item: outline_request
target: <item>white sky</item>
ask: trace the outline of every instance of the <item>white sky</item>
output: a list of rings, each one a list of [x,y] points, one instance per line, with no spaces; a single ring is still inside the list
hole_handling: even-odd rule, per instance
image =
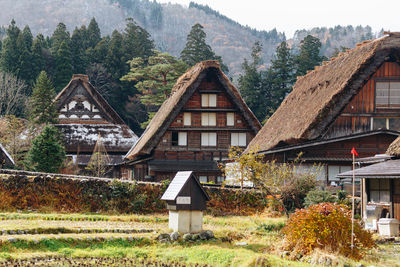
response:
[[[336,0],[227,0],[192,0],[192,1],[200,4],[207,5],[243,25],[247,25],[258,30],[270,30],[274,28],[281,32],[285,32],[287,38],[291,38],[296,30],[301,29],[310,29],[314,27],[332,27],[336,25],[346,26],[351,25],[355,26],[360,25],[364,26],[370,25],[375,33],[382,28],[387,31],[400,31],[400,0]],[[188,6],[191,0],[156,0],[157,2],[164,3],[177,3]]]

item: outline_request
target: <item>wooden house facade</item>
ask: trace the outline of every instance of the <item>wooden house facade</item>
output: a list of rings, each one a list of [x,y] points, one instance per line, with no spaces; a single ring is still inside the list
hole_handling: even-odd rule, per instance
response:
[[[156,181],[164,179],[172,179],[178,171],[193,171],[202,182],[210,182],[221,183],[223,178],[216,163],[228,159],[228,152],[231,146],[236,146],[245,148],[261,127],[261,125],[242,99],[239,92],[222,71],[217,61],[203,61],[193,67],[180,77],[172,90],[171,95],[160,108],[137,143],[126,156],[124,178],[142,180],[146,179]]]
[[[107,161],[108,177],[120,177],[120,169],[119,164],[123,163],[123,158],[130,148],[134,145],[138,138],[135,134],[123,121],[120,117],[93,86],[89,83],[88,76],[79,74],[74,74],[70,82],[55,98],[56,103],[59,113],[58,124],[55,125],[63,135],[67,156],[70,160],[72,167],[64,169],[64,172],[79,171],[77,172],[85,174],[85,168],[88,164],[93,153],[96,143],[99,137],[104,145],[109,160]]]
[[[322,164],[321,171],[318,175],[319,179],[329,183],[338,181],[337,174],[351,169],[352,160],[350,152],[352,147],[356,147],[360,157],[368,157],[384,153],[388,147],[400,134],[400,33],[390,33],[382,38],[358,44],[356,48],[343,53],[297,79],[292,91],[250,144],[259,148],[259,152],[265,155],[267,159],[274,159],[281,162],[293,160],[302,151],[303,168],[309,168],[315,163]]]

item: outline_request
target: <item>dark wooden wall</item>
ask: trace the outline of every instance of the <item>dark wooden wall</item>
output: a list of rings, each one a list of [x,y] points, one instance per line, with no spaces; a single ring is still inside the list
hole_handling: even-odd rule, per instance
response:
[[[378,117],[383,117],[400,116],[400,109],[377,109],[375,106],[375,84],[376,80],[386,79],[400,79],[400,65],[394,62],[385,62],[373,75],[363,87],[361,90],[346,107],[341,115],[336,120],[329,130],[326,136],[328,138],[347,135],[353,133],[371,131],[371,117],[377,116]]]

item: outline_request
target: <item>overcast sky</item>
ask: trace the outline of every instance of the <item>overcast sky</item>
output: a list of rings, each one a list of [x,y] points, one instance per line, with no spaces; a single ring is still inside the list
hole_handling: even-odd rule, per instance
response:
[[[360,25],[364,26],[370,25],[374,32],[378,31],[382,28],[387,31],[400,31],[400,0],[384,0],[380,1],[374,0],[332,0],[328,1],[320,0],[191,0],[197,3],[209,6],[230,18],[244,25],[248,25],[259,30],[270,30],[275,28],[279,31],[284,31],[287,37],[291,39],[296,29],[309,29],[315,27],[332,27],[336,25],[340,25],[344,26],[351,25],[355,26]],[[157,0],[157,2],[166,3],[179,3],[188,7],[190,0]]]

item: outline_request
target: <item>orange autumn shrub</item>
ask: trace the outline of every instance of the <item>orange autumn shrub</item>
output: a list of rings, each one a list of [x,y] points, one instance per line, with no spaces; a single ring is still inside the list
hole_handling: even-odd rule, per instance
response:
[[[305,255],[310,253],[316,249],[324,250],[330,253],[337,253],[344,256],[357,259],[361,258],[365,250],[375,246],[371,233],[363,229],[359,223],[355,220],[354,227],[354,246],[352,250],[351,245],[351,212],[346,206],[333,203],[322,203],[313,205],[306,209],[298,209],[290,218],[286,225],[282,230],[285,235],[285,249],[290,251],[294,254],[300,254]]]

